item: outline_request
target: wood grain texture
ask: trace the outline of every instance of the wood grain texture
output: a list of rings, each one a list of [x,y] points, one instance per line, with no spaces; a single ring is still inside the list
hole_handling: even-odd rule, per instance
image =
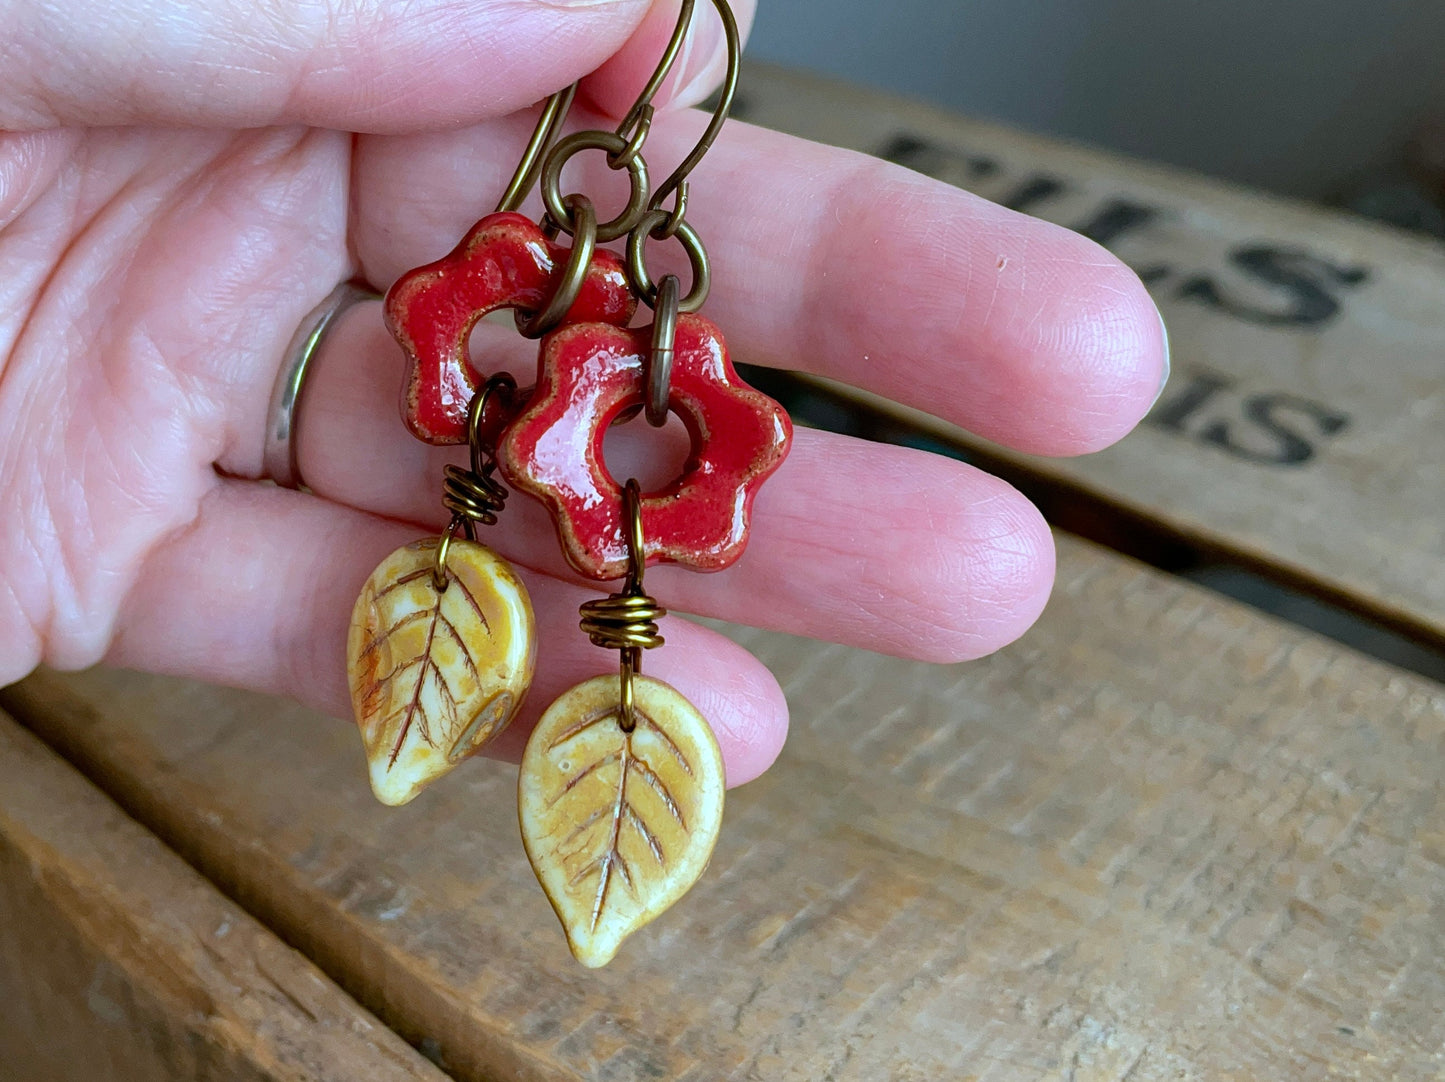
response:
[[[1048,460],[1011,453],[920,413],[850,389],[846,393],[913,426],[968,447],[982,462],[999,464],[1165,527],[1199,546],[1256,565],[1438,644],[1445,643],[1445,512],[1445,245],[1336,213],[982,123],[878,94],[764,66],[750,66],[743,81],[743,116],[751,121],[885,157],[1095,237],[1138,270],[1149,285],[1172,332],[1174,375],[1168,392],[1140,431],[1103,453],[1074,460]]]
[[[442,1075],[299,956],[244,913],[30,734],[0,714],[0,1079],[30,1082],[173,1082],[184,1079],[243,1082],[441,1082]]]
[[[781,676],[797,725],[781,762],[765,778],[734,793],[711,868],[682,904],[636,936],[608,970],[589,973],[571,961],[516,838],[514,769],[473,762],[406,809],[374,807],[348,727],[255,696],[115,673],[37,677],[4,693],[4,701],[204,871],[461,1079],[873,1082],[880,1080],[1433,1080],[1445,1073],[1445,691],[1080,543],[1062,541],[1060,587],[1040,626],[1024,641],[988,661],[942,669],[758,633],[739,633]]]

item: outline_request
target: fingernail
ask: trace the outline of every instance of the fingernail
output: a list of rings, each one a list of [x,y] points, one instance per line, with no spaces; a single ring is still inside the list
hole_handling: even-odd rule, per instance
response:
[[[688,36],[678,63],[677,90],[670,99],[680,107],[691,106],[705,99],[721,79],[726,69],[726,41],[723,26],[714,8],[707,4],[699,4],[694,9]]]
[[[1156,313],[1159,319],[1163,346],[1163,368],[1162,375],[1158,390],[1151,405],[1151,407],[1159,401],[1168,385],[1171,372],[1171,346],[1169,330],[1162,314],[1156,307]]]

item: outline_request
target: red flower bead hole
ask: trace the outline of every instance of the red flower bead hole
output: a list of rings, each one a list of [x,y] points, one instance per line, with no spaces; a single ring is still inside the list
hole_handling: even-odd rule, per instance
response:
[[[593,323],[564,327],[543,340],[536,389],[526,409],[508,428],[499,447],[500,466],[511,485],[544,501],[555,519],[565,555],[577,572],[597,580],[620,578],[628,571],[622,520],[622,486],[606,467],[603,444],[608,427],[624,410],[642,404],[644,361],[651,346],[651,328],[633,330]],[[742,382],[734,370],[719,330],[704,318],[685,315],[678,320],[669,403],[688,430],[692,447],[681,475],[659,489],[645,493],[641,506],[647,563],[672,562],[702,571],[723,570],[743,555],[753,500],[762,483],[782,464],[791,443],[792,426],[781,405]]]
[[[519,214],[501,212],[480,220],[449,256],[404,274],[389,290],[385,304],[385,323],[404,351],[408,361],[402,399],[402,414],[410,431],[425,442],[440,445],[467,443],[467,412],[472,396],[488,377],[472,365],[467,344],[477,322],[491,312],[507,308],[538,309],[552,296],[566,265],[568,251],[549,239],[538,225]],[[579,295],[564,322],[626,326],[637,309],[621,261],[612,252],[597,250]]]

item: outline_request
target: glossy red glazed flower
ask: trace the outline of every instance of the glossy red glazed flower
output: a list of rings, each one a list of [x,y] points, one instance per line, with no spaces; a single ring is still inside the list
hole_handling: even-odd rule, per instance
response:
[[[552,295],[565,268],[568,251],[549,240],[538,225],[517,213],[496,213],[479,221],[449,256],[404,274],[389,290],[385,304],[385,323],[407,355],[407,373],[403,389],[402,412],[410,432],[431,445],[461,444],[467,442],[467,410],[474,391],[487,377],[473,367],[468,354],[468,339],[475,324],[488,313],[505,308],[540,309]],[[620,260],[611,252],[597,250],[579,295],[564,321],[627,325],[637,308]]]
[[[526,410],[509,426],[498,449],[502,470],[513,486],[542,500],[552,512],[567,560],[582,574],[598,580],[623,577],[628,567],[622,520],[623,488],[604,465],[603,440],[608,427],[621,412],[644,401],[644,361],[651,348],[652,328],[633,330],[599,324],[576,324],[556,331],[543,341],[536,390]],[[642,499],[643,532],[648,563],[672,562],[703,571],[720,571],[735,562],[745,550],[752,502],[761,484],[782,464],[791,443],[792,425],[782,406],[739,380],[717,327],[699,316],[678,319],[669,403],[691,434],[691,453],[680,478]]]

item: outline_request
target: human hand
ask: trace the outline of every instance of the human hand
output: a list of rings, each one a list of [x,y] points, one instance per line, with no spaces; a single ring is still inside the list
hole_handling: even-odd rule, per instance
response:
[[[7,41],[0,96],[0,685],[44,663],[66,669],[107,662],[287,694],[334,715],[348,714],[344,629],[359,585],[388,551],[442,527],[441,467],[461,457],[415,442],[396,414],[402,359],[372,303],[348,311],[316,357],[299,423],[300,468],[311,494],[259,484],[268,398],[296,324],[341,280],[357,273],[382,289],[408,268],[442,256],[495,203],[531,130],[534,102],[587,72],[580,123],[622,113],[654,64],[677,8],[644,0],[424,0],[420,3],[186,3],[182,0],[0,0]],[[824,374],[910,404],[1018,450],[1066,456],[1118,440],[1141,418],[1160,388],[1166,353],[1155,307],[1133,273],[1090,241],[885,163],[733,123],[695,176],[689,219],[708,242],[716,273],[707,315],[724,329],[734,359]],[[1018,637],[1040,613],[1053,578],[1052,540],[1039,514],[1010,486],[964,464],[916,451],[800,429],[790,459],[757,498],[750,551],[732,570],[709,577],[658,567],[647,582],[664,605],[937,662],[976,658]],[[715,726],[733,785],[758,775],[782,747],[787,706],[767,669],[718,633],[672,618],[647,671],[676,685]],[[575,629],[578,602],[599,593],[567,572],[545,512],[517,498],[483,540],[527,569],[541,640],[531,716],[570,684],[613,664]],[[673,98],[696,102],[722,72],[722,51],[709,6],[698,5],[699,33]],[[659,166],[685,154],[706,118],[675,109],[660,112],[646,153]],[[473,346],[525,378],[529,363],[519,338],[480,327]],[[619,179],[585,154],[576,187],[594,193]],[[523,717],[501,751],[515,753],[532,717]]]

